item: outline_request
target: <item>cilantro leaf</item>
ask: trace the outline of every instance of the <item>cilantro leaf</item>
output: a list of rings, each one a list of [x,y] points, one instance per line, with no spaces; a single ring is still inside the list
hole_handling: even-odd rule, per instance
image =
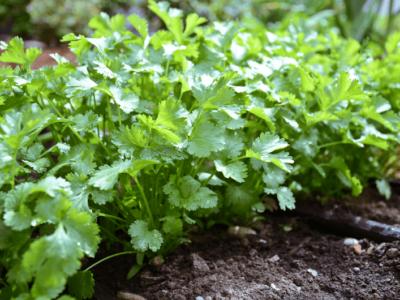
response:
[[[189,138],[188,146],[187,150],[189,153],[198,157],[207,157],[213,152],[219,151],[223,149],[224,145],[224,139],[222,135],[224,129],[216,127],[216,126],[209,122],[203,121],[204,122],[199,122],[197,128],[196,126]]]
[[[164,232],[174,234],[180,234],[178,233],[182,232],[183,226],[182,220],[177,216],[167,216],[162,218],[159,220],[164,222],[163,223],[162,227],[164,231]]]
[[[116,184],[119,174],[125,172],[131,168],[132,161],[128,160],[121,160],[113,162],[112,166],[106,165],[99,167],[99,170],[95,171],[93,175],[90,179],[89,184],[99,188],[101,190],[110,190]]]
[[[72,127],[77,131],[87,131],[92,129],[99,124],[99,116],[93,113],[93,111],[88,111],[85,115],[80,114],[73,116],[69,116],[71,117],[67,118],[76,124]]]
[[[93,288],[95,284],[93,277],[93,274],[89,271],[78,271],[78,272],[68,279],[68,292],[78,299],[80,300],[83,299],[91,299],[94,293],[94,289]]]
[[[262,133],[258,138],[254,140],[252,147],[246,151],[246,157],[252,158],[253,167],[257,170],[263,165],[256,161],[258,160],[266,163],[271,162],[284,170],[289,172],[292,167],[288,164],[293,163],[292,158],[286,152],[274,154],[272,152],[276,150],[282,149],[288,146],[288,144],[284,139],[280,139],[278,136],[267,133]]]
[[[387,201],[388,200],[389,200],[391,196],[391,189],[390,185],[387,180],[383,179],[379,180],[376,180],[376,184],[377,188],[381,195],[385,197]]]
[[[218,171],[223,173],[226,178],[231,178],[238,182],[242,183],[247,176],[247,167],[243,162],[239,161],[237,161],[227,164],[219,160],[215,160],[214,163]]]
[[[149,249],[155,252],[160,249],[163,239],[161,234],[157,229],[152,230],[148,230],[148,222],[141,220],[137,220],[132,224],[131,224],[128,232],[132,238],[131,242],[134,249],[143,252]]]
[[[193,178],[188,175],[178,180],[178,184],[171,182],[164,186],[163,190],[168,196],[168,200],[172,205],[189,210],[195,210],[198,208],[211,208],[216,206],[218,198],[214,192],[209,189],[205,187],[201,187],[201,184]]]

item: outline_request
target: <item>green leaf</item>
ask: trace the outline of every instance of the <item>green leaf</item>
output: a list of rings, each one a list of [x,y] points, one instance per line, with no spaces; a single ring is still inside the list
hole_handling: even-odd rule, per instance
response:
[[[93,111],[88,111],[85,115],[79,114],[74,116],[70,116],[68,119],[75,123],[73,126],[74,129],[79,132],[80,131],[87,131],[92,129],[99,124],[99,116],[93,113]]]
[[[147,265],[147,264],[138,264],[134,266],[130,269],[130,270],[127,275],[127,280],[129,280],[135,276],[143,267]]]
[[[69,77],[69,80],[66,85],[66,88],[65,93],[66,91],[68,97],[76,97],[87,96],[93,93],[94,92],[90,90],[98,85],[93,81],[86,75],[83,73],[79,71],[78,71]]]
[[[190,211],[195,210],[198,208],[211,208],[216,206],[218,198],[214,192],[209,189],[205,187],[201,187],[201,184],[193,178],[188,175],[179,179],[178,184],[171,182],[164,186],[163,190],[168,196],[168,201],[173,205]]]
[[[159,231],[155,229],[150,231],[148,229],[148,222],[141,220],[137,220],[132,224],[131,224],[128,232],[132,238],[131,242],[134,249],[143,252],[149,249],[155,252],[160,248],[163,241],[162,235]]]
[[[161,162],[150,160],[137,160],[132,163],[131,169],[130,169],[126,172],[133,178],[135,178],[140,171],[144,168],[151,165],[158,164]]]
[[[186,38],[191,35],[196,27],[208,21],[207,20],[207,19],[200,17],[195,13],[191,13],[193,14],[189,14],[186,18],[186,27],[184,32],[183,33],[183,37]]]
[[[148,36],[148,25],[146,20],[141,18],[135,14],[131,15],[127,18],[127,19],[134,27],[139,33],[141,36],[143,40]]]
[[[240,183],[244,182],[244,179],[247,178],[247,167],[244,163],[240,161],[236,161],[229,164],[223,162],[219,160],[215,160],[214,162],[215,166],[218,171],[223,173],[223,175],[227,178],[231,178]]]
[[[181,106],[181,102],[173,100],[171,97],[166,100],[161,102],[159,106],[159,112],[155,124],[157,126],[161,126],[176,131],[181,131],[187,124],[186,118],[188,117],[188,112]]]
[[[23,40],[19,37],[15,37],[10,40],[9,44],[6,48],[4,52],[0,56],[0,62],[22,64],[22,69],[29,69],[30,66],[43,51],[36,48],[31,48],[27,49],[25,54]]]
[[[58,226],[53,234],[48,236],[42,237],[31,243],[28,250],[23,255],[21,268],[31,276],[36,276],[31,289],[31,293],[32,297],[37,298],[43,297],[54,298],[64,290],[68,275],[71,276],[80,268],[80,260],[85,252],[89,255],[93,256],[99,241],[97,236],[98,230],[97,226],[91,222],[91,217],[85,213],[78,213],[75,209],[68,212],[62,220],[62,225]]]
[[[121,14],[117,14],[113,16],[110,21],[110,26],[111,30],[115,31],[119,31],[120,30],[124,27],[126,22],[125,20],[125,16]]]
[[[68,279],[68,292],[72,295],[77,299],[79,300],[84,299],[91,299],[94,293],[94,287],[95,283],[91,271],[78,271],[78,272]]]
[[[112,166],[106,165],[99,167],[99,170],[95,171],[93,175],[89,180],[89,184],[99,188],[101,190],[108,190],[112,189],[115,184],[116,184],[118,179],[118,175],[125,172],[131,168],[132,161],[128,160],[120,160],[113,162]]]
[[[232,206],[231,207],[231,211],[235,214],[242,216],[248,212],[252,210],[253,205],[259,202],[259,198],[257,194],[251,189],[247,186],[243,185],[239,186],[229,185],[226,190],[226,198]]]
[[[112,141],[118,148],[119,153],[127,157],[131,157],[133,156],[138,157],[143,149],[147,147],[149,140],[149,138],[145,136],[145,131],[138,128],[132,125],[131,129],[128,126],[122,127],[117,131],[114,132]]]
[[[330,166],[338,170],[339,170],[339,172],[345,176],[342,180],[348,180],[344,182],[348,187],[351,187],[352,191],[352,195],[355,196],[359,195],[362,191],[362,186],[359,179],[355,177],[351,176],[351,173],[343,158],[344,157],[337,156],[332,158],[330,162]]]
[[[303,68],[299,67],[299,71],[302,85],[302,90],[305,92],[313,91],[315,88],[315,87],[310,76],[305,72]]]
[[[259,160],[268,163],[270,162],[276,165],[282,169],[289,172],[292,167],[288,164],[293,163],[292,157],[290,157],[288,153],[282,152],[275,154],[271,152],[282,149],[288,146],[288,143],[284,139],[280,139],[278,136],[267,133],[261,133],[260,137],[254,140],[252,147],[246,151],[246,157],[252,158],[252,163],[255,168],[259,169],[262,165],[255,160]]]
[[[213,152],[219,151],[223,149],[224,145],[224,139],[222,135],[223,129],[213,125],[212,123],[204,121],[199,122],[190,136],[187,150],[189,153],[198,157],[207,157]]]
[[[271,189],[267,188],[264,190],[266,194],[276,194],[278,199],[279,205],[282,210],[286,210],[286,208],[290,209],[294,209],[295,207],[295,200],[292,192],[289,188],[285,187],[280,187],[275,189]]]
[[[178,217],[180,216],[168,216],[161,218],[160,221],[163,221],[163,227],[162,225],[163,230],[165,233],[178,234],[182,232],[183,226],[182,220]]]
[[[376,180],[376,185],[378,190],[380,194],[386,198],[386,200],[389,200],[391,196],[391,189],[390,185],[387,180],[383,179],[379,179],[381,180]]]

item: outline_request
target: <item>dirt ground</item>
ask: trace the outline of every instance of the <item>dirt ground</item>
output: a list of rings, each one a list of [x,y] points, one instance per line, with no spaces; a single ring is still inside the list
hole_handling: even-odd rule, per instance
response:
[[[182,244],[168,257],[163,265],[158,267],[148,266],[132,279],[127,281],[126,276],[131,267],[135,265],[135,256],[121,256],[110,259],[92,269],[97,286],[94,300],[117,299],[118,292],[126,292],[127,299],[221,300],[248,299],[391,299],[400,299],[400,241],[389,243],[379,243],[358,237],[357,240],[345,239],[350,237],[334,235],[317,226],[310,226],[306,219],[280,213],[266,214],[267,219],[255,229],[257,235],[251,235],[244,239],[234,239],[227,234],[227,227],[216,227],[207,233],[201,232],[193,233],[190,238],[192,243]],[[385,220],[392,224],[397,224],[396,216],[385,217],[385,213],[392,212],[400,199],[395,193],[389,201],[383,200],[373,189],[367,190],[360,198],[337,201],[342,209],[351,210],[355,205],[350,205],[351,201],[363,203],[364,211],[357,206],[358,211],[378,221]],[[97,256],[98,260],[123,249],[108,250],[101,248]],[[285,233],[282,227],[289,224],[292,230]]]

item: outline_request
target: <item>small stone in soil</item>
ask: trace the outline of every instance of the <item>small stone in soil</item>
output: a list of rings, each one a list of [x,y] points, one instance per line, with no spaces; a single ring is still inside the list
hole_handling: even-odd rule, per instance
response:
[[[206,295],[205,300],[212,300],[211,296],[207,296]]]
[[[374,246],[373,248],[372,246],[368,248],[366,252],[367,255],[369,255],[373,252],[374,248]]]
[[[224,289],[223,292],[224,295],[228,296],[232,294],[232,291],[229,289]]]
[[[387,250],[386,253],[387,257],[393,259],[391,258],[395,258],[397,257],[399,253],[398,249],[394,248],[391,248]]]
[[[307,272],[309,272],[311,274],[315,277],[318,275],[318,272],[312,269],[308,269]]]
[[[252,257],[256,255],[257,251],[258,250],[252,249],[249,251],[249,255]]]
[[[347,246],[354,246],[359,244],[359,241],[353,238],[346,238],[344,241],[344,245]]]
[[[204,298],[200,296],[196,297],[196,300],[204,300]]]
[[[271,262],[276,262],[280,259],[278,255],[275,255],[267,261]]]
[[[126,292],[120,291],[119,293],[118,291],[117,297],[118,299],[127,300],[145,300],[147,299],[139,295],[128,292]]]
[[[197,277],[201,276],[209,272],[210,270],[207,264],[202,257],[194,253],[193,252],[190,256],[191,259],[193,263],[193,266],[192,273]]]
[[[352,269],[357,273],[361,272],[360,271],[360,268],[356,267]]]
[[[360,255],[361,255],[361,246],[358,244],[351,247],[351,248],[354,252],[355,254]]]

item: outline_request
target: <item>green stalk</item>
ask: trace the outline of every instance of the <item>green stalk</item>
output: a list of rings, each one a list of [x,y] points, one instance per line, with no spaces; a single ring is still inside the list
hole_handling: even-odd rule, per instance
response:
[[[107,98],[106,103],[107,101],[107,106],[109,121],[109,133],[111,136],[112,129],[113,131],[114,125],[112,119],[112,114],[110,101],[110,97],[106,96]]]
[[[194,172],[197,165],[200,159],[201,158],[197,158],[193,166],[192,167],[192,168],[189,174],[190,175]]]
[[[226,163],[229,164],[235,161],[241,160],[242,159],[247,158],[247,156],[241,156],[243,157],[239,157],[231,160]]]
[[[101,140],[98,135],[97,136],[93,130],[89,130],[89,131],[99,143],[109,156],[111,157],[111,154],[109,150],[104,144]]]
[[[194,172],[192,176],[193,177],[195,177],[199,171],[200,167],[202,166],[205,159],[206,158],[202,158]]]
[[[89,149],[91,149],[89,145],[87,143],[81,136],[81,135],[76,132],[70,125],[67,125],[67,126],[76,137]],[[45,98],[56,113],[59,117],[63,119],[64,118],[62,115],[55,106],[53,102],[49,100],[45,94],[41,92],[40,94]],[[98,161],[102,164],[104,164],[104,163],[98,155],[94,151],[94,155]]]
[[[126,223],[126,220],[123,219],[116,216],[106,214],[102,213],[100,213],[99,216],[104,217],[116,219],[121,221],[125,223]]]
[[[14,179],[15,168],[16,160],[17,150],[14,150],[13,157],[13,159],[11,171],[11,188],[14,189],[15,189],[15,177]]]
[[[109,256],[95,263],[89,267],[84,270],[87,271],[104,261],[117,256],[129,254],[134,254],[138,252],[136,251],[129,251],[127,252],[122,252],[112,255]]]
[[[326,147],[333,146],[338,144],[342,144],[345,142],[341,141],[337,141],[339,142],[334,142],[328,143],[318,146],[319,149]]]
[[[207,180],[203,182],[202,187],[205,187],[216,173],[217,173],[217,170],[213,170],[215,171],[209,176]]]
[[[117,106],[118,115],[119,121],[119,126],[123,125],[122,124],[121,117],[120,109],[118,105]]]
[[[139,182],[139,181],[136,176],[134,178],[137,185],[139,189],[141,194],[144,201],[145,206],[152,224],[153,228],[155,228],[155,224],[154,221],[149,205],[146,197],[142,187]]]

